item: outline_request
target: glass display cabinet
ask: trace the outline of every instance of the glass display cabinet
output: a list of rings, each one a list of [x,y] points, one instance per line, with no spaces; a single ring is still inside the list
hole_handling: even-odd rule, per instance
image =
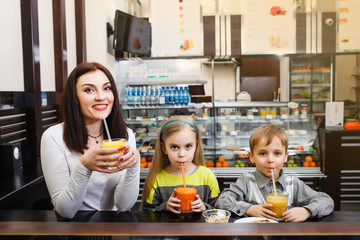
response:
[[[314,115],[318,124],[325,119],[325,103],[334,100],[334,65],[335,63],[334,56],[329,54],[322,54],[320,55],[302,55],[290,57],[290,100],[300,103],[308,103],[311,111]]]
[[[316,123],[313,115],[308,111],[304,111],[299,105],[296,109],[290,102],[214,102],[212,103],[191,104],[184,106],[123,106],[125,121],[136,133],[137,147],[141,153],[142,163],[141,177],[146,177],[153,156],[156,143],[157,135],[163,122],[170,116],[179,114],[192,116],[200,129],[204,148],[206,166],[211,168],[217,177],[229,178],[236,177],[241,173],[255,170],[248,157],[249,145],[249,139],[253,131],[258,127],[264,124],[274,124],[284,129],[289,136],[289,157],[284,169],[286,173],[304,177],[319,178],[325,177],[321,170],[317,139]]]

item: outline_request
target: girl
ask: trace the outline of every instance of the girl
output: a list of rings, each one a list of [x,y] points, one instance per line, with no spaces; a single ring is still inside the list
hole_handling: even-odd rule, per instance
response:
[[[144,185],[142,200],[142,210],[170,211],[179,215],[180,200],[176,198],[175,187],[179,185],[183,185],[182,173],[180,164],[184,164],[184,169],[186,184],[196,186],[197,190],[196,200],[192,204],[192,212],[201,212],[213,207],[220,192],[217,180],[213,172],[204,166],[204,161],[201,137],[200,133],[194,121],[191,117],[183,116],[173,116],[163,123],[163,125],[158,136],[153,162]]]
[[[62,122],[47,129],[42,136],[41,143],[41,160],[42,168],[47,187],[55,210],[63,217],[72,218],[78,210],[97,210],[108,211],[112,210],[127,211],[135,204],[139,191],[139,154],[136,148],[135,137],[133,133],[124,122],[114,79],[109,71],[103,66],[97,63],[85,63],[78,65],[70,74],[64,88],[62,103]],[[122,149],[114,148],[101,148],[101,141],[108,138],[102,120],[106,118],[108,124],[111,137],[118,137],[127,139],[127,143]]]

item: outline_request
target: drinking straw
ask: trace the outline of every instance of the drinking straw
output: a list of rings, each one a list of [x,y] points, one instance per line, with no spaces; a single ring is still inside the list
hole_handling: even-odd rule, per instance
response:
[[[185,163],[180,163],[182,174],[183,180],[184,188],[186,188],[186,184],[185,179],[184,169],[183,164]]]
[[[111,137],[107,123],[105,117],[103,120],[105,128],[108,138],[109,141],[111,142],[111,140],[112,142]]]
[[[274,176],[273,169],[271,169],[272,177],[273,186],[274,196],[276,197],[277,196],[275,182]]]

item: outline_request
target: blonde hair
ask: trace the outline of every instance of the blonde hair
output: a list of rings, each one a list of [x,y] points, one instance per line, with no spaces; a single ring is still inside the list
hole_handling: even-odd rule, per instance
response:
[[[164,122],[161,129],[158,134],[158,137],[156,142],[155,151],[150,169],[143,187],[141,207],[142,208],[144,203],[148,197],[155,181],[157,174],[161,172],[170,162],[167,155],[163,151],[161,144],[165,142],[168,137],[175,133],[188,129],[192,131],[196,134],[196,148],[193,159],[194,164],[203,166],[205,165],[204,160],[203,149],[201,137],[200,132],[198,128],[195,123],[194,119],[188,116],[182,115],[174,115]]]
[[[253,132],[249,140],[250,150],[252,154],[254,152],[253,151],[257,144],[264,139],[265,139],[266,143],[266,146],[270,144],[272,141],[274,137],[278,137],[285,148],[286,153],[288,149],[288,137],[283,129],[272,124],[267,124],[259,127]]]

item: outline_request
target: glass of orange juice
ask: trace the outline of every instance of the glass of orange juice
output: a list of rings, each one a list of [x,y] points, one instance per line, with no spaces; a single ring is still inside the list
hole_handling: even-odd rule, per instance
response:
[[[196,198],[195,197],[197,192],[197,188],[193,186],[186,186],[186,188],[183,188],[185,187],[181,185],[176,187],[176,192],[177,198],[181,200],[180,204],[181,205],[180,210],[180,211],[184,213],[188,213],[192,211],[191,208],[191,203],[193,200],[194,202]]]
[[[114,138],[116,139],[110,139],[112,140],[107,139],[102,141],[101,147],[104,148],[110,148],[117,147],[119,148],[124,146],[127,140],[119,138]],[[109,170],[113,170],[117,169],[117,166],[113,166],[115,167],[108,167]],[[123,152],[124,150],[116,152],[116,153]],[[112,161],[108,161],[106,162],[111,162],[116,161],[118,160],[114,160]]]
[[[282,220],[282,214],[286,211],[288,202],[288,193],[283,191],[277,191],[275,196],[274,192],[268,193],[266,196],[266,201],[268,204],[272,204],[273,206],[270,210],[276,213],[276,220]]]

